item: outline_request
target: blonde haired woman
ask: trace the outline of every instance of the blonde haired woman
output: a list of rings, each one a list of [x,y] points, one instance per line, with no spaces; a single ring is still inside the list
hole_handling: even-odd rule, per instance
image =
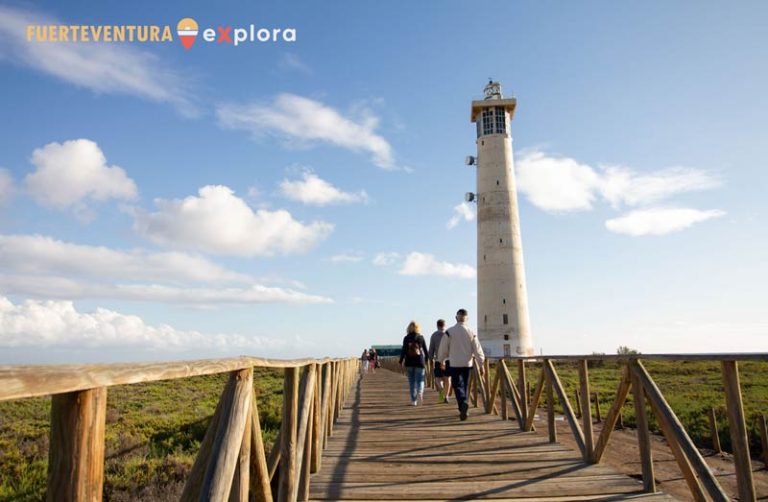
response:
[[[423,402],[423,394],[425,378],[425,372],[427,348],[424,338],[420,333],[420,327],[414,320],[408,324],[407,333],[404,338],[399,363],[405,367],[408,377],[411,401],[413,407]]]

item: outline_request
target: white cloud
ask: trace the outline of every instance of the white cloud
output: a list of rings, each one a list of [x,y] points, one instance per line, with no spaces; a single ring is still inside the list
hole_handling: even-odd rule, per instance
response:
[[[279,65],[280,69],[285,70],[298,71],[296,72],[307,74],[307,75],[312,74],[311,68],[300,59],[296,54],[290,53],[284,53],[280,60]]]
[[[375,266],[383,267],[390,266],[396,263],[400,258],[400,254],[396,252],[382,252],[375,255],[372,262]]]
[[[603,196],[615,209],[622,205],[633,206],[655,202],[679,193],[704,190],[714,188],[720,185],[720,180],[702,171],[690,168],[678,167],[663,169],[646,175],[638,174],[625,167],[608,167],[604,169],[600,191]]]
[[[640,174],[630,168],[614,166],[595,168],[567,157],[556,157],[537,150],[523,152],[517,163],[517,186],[533,205],[549,212],[562,212],[591,210],[596,199],[602,198],[615,208],[648,204],[682,193],[710,189],[720,185],[720,181],[715,177],[703,171],[691,168],[677,167],[662,169],[646,174]]]
[[[329,261],[333,263],[356,263],[361,261],[364,259],[362,255],[357,253],[344,253],[336,255],[330,257]]]
[[[288,211],[282,210],[271,211],[263,209],[254,211],[228,187],[211,185],[200,188],[198,195],[174,200],[156,199],[157,212],[152,213],[136,210],[134,228],[140,234],[162,245],[219,254],[245,256],[270,255],[288,253],[305,253],[332,232],[333,224],[320,221],[304,224],[294,219]]]
[[[36,12],[0,5],[0,60],[5,59],[55,77],[72,84],[89,89],[97,93],[126,94],[157,102],[170,103],[187,116],[197,113],[186,84],[190,80],[189,75],[183,75],[170,69],[168,64],[150,52],[139,50],[131,44],[87,43],[56,43],[27,41],[27,25],[65,25],[70,24]]]
[[[468,279],[476,277],[476,271],[474,267],[464,264],[455,264],[437,261],[433,255],[419,252],[412,252],[405,258],[405,262],[399,272],[402,275],[410,275],[414,276],[431,275],[453,277]]]
[[[4,205],[8,203],[11,199],[14,188],[14,184],[13,179],[9,171],[0,167],[0,205]]]
[[[225,127],[248,131],[257,136],[267,133],[275,134],[293,140],[307,143],[318,142],[329,143],[349,150],[369,153],[377,166],[386,169],[395,169],[392,149],[388,141],[375,132],[378,125],[378,118],[367,112],[363,112],[361,117],[353,118],[345,116],[333,108],[315,100],[291,94],[279,94],[272,104],[222,105],[218,107],[217,114],[220,124]]]
[[[447,228],[451,229],[455,227],[462,221],[473,221],[475,218],[475,208],[471,204],[466,202],[463,202],[454,207],[454,214],[447,223]]]
[[[655,235],[663,235],[679,231],[697,223],[724,216],[726,212],[719,210],[709,210],[705,211],[687,208],[651,208],[636,210],[616,218],[607,220],[605,224],[607,229],[615,233],[624,234],[632,236]]]
[[[130,200],[137,196],[137,189],[133,180],[129,178],[120,166],[108,166],[104,154],[95,142],[85,139],[78,139],[59,143],[54,142],[33,151],[31,161],[37,168],[34,172],[26,176],[25,183],[29,192],[38,203],[57,208],[72,208],[76,210],[86,209],[88,201],[104,201],[110,199]]]
[[[36,276],[4,275],[0,274],[0,290],[6,293],[38,298],[75,299],[104,299],[203,306],[210,307],[227,304],[243,305],[248,304],[279,303],[299,304],[334,303],[330,298],[308,294],[289,289],[265,286],[257,284],[248,287],[238,288],[232,287],[218,288],[169,286],[157,284],[108,284],[73,280],[68,278],[51,276]]]
[[[517,185],[519,190],[524,193],[532,204],[546,211],[557,212],[590,210],[595,197],[595,191],[599,186],[600,178],[592,168],[567,157],[553,157],[539,151],[524,152],[517,162]]]
[[[53,347],[76,348],[126,348],[131,347],[149,350],[160,349],[174,349],[183,351],[195,349],[253,350],[284,347],[289,341],[263,337],[232,334],[218,334],[208,335],[195,331],[179,330],[165,324],[154,326],[148,325],[138,316],[124,314],[101,308],[89,313],[79,312],[70,301],[41,301],[29,300],[17,305],[4,297],[0,297],[0,347],[25,347],[48,348]]]
[[[253,282],[253,277],[225,269],[202,257],[178,252],[166,252],[154,253],[139,249],[128,251],[120,251],[101,246],[93,246],[73,244],[38,235],[0,235],[0,267],[15,273],[64,275],[106,279],[169,281],[177,283],[202,282],[214,283],[235,282]]]
[[[283,196],[289,199],[301,202],[305,204],[321,206],[332,204],[342,204],[364,202],[368,202],[368,195],[364,190],[354,193],[343,191],[324,180],[311,171],[303,171],[301,180],[292,180],[284,179],[280,184],[280,190]]]

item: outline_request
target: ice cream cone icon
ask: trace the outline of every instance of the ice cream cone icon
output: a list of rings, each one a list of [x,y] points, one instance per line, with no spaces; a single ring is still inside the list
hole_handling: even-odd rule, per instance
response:
[[[183,18],[177,25],[177,34],[185,49],[190,49],[192,45],[193,45],[198,34],[198,24],[193,18]]]

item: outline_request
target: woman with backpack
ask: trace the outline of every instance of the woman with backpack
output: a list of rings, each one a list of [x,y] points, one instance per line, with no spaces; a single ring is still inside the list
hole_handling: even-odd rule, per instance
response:
[[[423,395],[425,379],[425,373],[427,346],[423,337],[420,333],[420,327],[415,321],[411,321],[407,328],[407,333],[403,340],[403,344],[399,361],[401,365],[404,365],[407,373],[411,400],[413,407],[423,402]]]

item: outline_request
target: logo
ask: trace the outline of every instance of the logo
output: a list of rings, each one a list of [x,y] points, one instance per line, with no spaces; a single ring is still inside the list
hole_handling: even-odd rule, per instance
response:
[[[198,24],[193,18],[183,18],[177,25],[177,34],[184,48],[188,50],[192,47],[198,34]]]
[[[26,25],[26,37],[28,42],[47,43],[165,43],[174,41],[171,25]],[[294,43],[297,37],[297,29],[290,27],[262,27],[251,24],[244,26],[221,26],[201,28],[194,18],[183,18],[176,24],[176,34],[185,50],[191,49],[200,34],[203,42],[235,47],[249,43]]]

